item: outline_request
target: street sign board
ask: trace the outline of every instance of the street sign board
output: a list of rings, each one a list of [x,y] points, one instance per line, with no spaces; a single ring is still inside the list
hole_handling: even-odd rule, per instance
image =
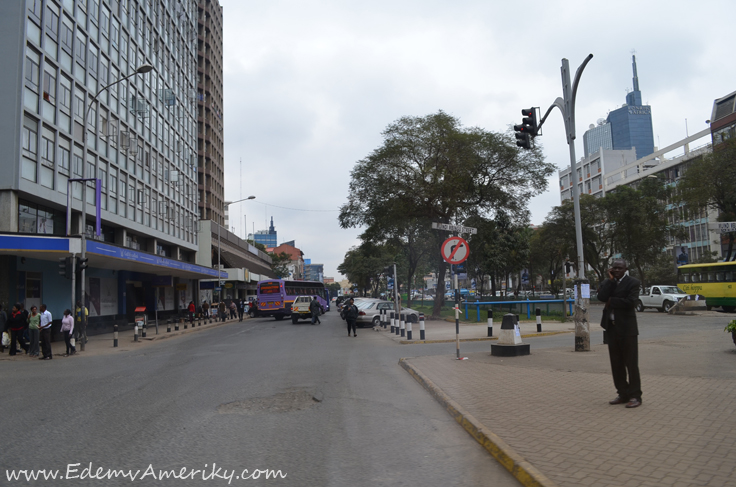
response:
[[[736,232],[736,222],[719,222],[715,223],[709,223],[708,225],[709,229],[716,230],[720,233],[723,234],[734,232]]]
[[[467,227],[460,225],[455,225],[443,223],[433,222],[432,224],[432,228],[435,229],[443,230],[460,233],[477,234],[477,228],[471,227]]]
[[[459,264],[463,262],[468,258],[469,252],[468,244],[462,237],[450,237],[443,242],[441,250],[442,256],[445,261],[451,264]]]

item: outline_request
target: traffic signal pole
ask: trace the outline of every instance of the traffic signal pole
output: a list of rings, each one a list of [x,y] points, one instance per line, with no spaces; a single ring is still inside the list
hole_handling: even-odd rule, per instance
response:
[[[567,142],[569,146],[571,169],[570,177],[572,182],[577,255],[577,271],[574,320],[575,324],[575,351],[590,351],[590,328],[588,320],[589,290],[589,284],[585,277],[585,272],[580,205],[580,193],[577,178],[577,168],[574,142],[576,138],[575,123],[575,104],[577,88],[582,72],[594,55],[589,54],[578,68],[571,86],[569,63],[568,59],[562,59],[561,73],[563,89],[563,98],[558,97],[546,112],[539,125],[541,127],[549,114],[554,107],[558,107],[563,115],[565,125]],[[584,298],[583,291],[586,287],[588,291]]]

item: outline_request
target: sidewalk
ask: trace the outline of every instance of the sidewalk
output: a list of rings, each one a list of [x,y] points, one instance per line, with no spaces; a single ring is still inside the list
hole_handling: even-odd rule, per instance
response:
[[[495,357],[486,352],[468,354],[469,360],[459,361],[450,356],[431,356],[403,359],[399,363],[436,398],[466,430],[526,486],[620,486],[628,484],[640,486],[733,486],[736,473],[736,347],[722,331],[703,331],[696,328],[693,332],[638,343],[644,395],[642,407],[631,409],[607,404],[615,396],[606,346],[601,344],[601,330],[591,328],[591,352],[575,352],[570,349],[535,349],[532,341],[532,355],[519,357]]]
[[[65,342],[61,339],[51,343],[53,360],[60,359],[60,360],[73,359],[77,357],[102,355],[131,350],[142,347],[149,343],[183,335],[187,333],[195,333],[202,330],[237,323],[239,319],[229,319],[224,322],[217,321],[213,318],[211,324],[208,320],[194,321],[194,327],[190,326],[189,322],[179,324],[179,331],[175,330],[176,324],[171,323],[171,332],[167,332],[167,324],[160,321],[158,335],[156,332],[154,323],[148,325],[146,331],[146,338],[142,338],[142,330],[139,330],[138,342],[134,342],[134,329],[129,329],[118,333],[118,347],[114,347],[114,333],[109,333],[89,336],[83,352],[78,342],[76,346],[76,355],[67,357],[62,357],[66,350]],[[0,361],[19,360],[39,360],[35,357],[30,357],[22,352],[10,357],[7,348],[4,353],[0,354]],[[245,317],[243,323],[251,318]],[[183,329],[186,323],[188,329]],[[40,353],[40,357],[44,356]]]
[[[425,340],[421,340],[420,327],[418,323],[412,323],[412,340],[408,340],[407,333],[404,337],[390,333],[390,322],[385,329],[380,327],[379,331],[389,338],[400,344],[447,343],[456,341],[456,327],[454,321],[434,320],[427,320],[425,324]],[[488,337],[488,329],[487,322],[460,322],[459,332],[460,342],[497,340],[501,330],[501,320],[493,320],[493,337]],[[574,324],[571,319],[564,323],[553,321],[542,322],[542,332],[538,334],[534,316],[531,321],[527,321],[520,317],[519,327],[523,338],[563,333],[574,333]]]

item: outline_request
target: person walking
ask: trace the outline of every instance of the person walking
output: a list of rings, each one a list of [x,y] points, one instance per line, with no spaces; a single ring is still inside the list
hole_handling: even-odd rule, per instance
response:
[[[3,307],[0,303],[0,337],[4,338],[4,334],[7,333],[9,341],[9,329],[7,326],[7,320],[8,316]],[[0,340],[0,353],[4,353],[4,350],[6,347],[2,340]]]
[[[345,308],[345,317],[347,325],[348,332],[348,336],[350,336],[351,329],[352,327],[353,336],[357,338],[356,327],[356,322],[358,315],[358,309],[354,304],[354,300],[351,298]]]
[[[230,310],[230,319],[235,319],[237,316],[237,306],[235,300],[231,300],[229,308]]]
[[[196,307],[193,302],[191,300],[188,306],[189,320],[191,325],[193,323],[194,315],[196,311]]]
[[[42,359],[52,359],[51,339],[52,323],[53,319],[51,314],[47,309],[46,304],[42,304],[40,308],[40,330],[41,348],[43,356]]]
[[[210,319],[210,306],[206,300],[204,300],[202,306],[202,310],[203,318],[207,320],[208,319]]]
[[[241,298],[238,304],[238,311],[239,321],[243,321],[245,310],[245,302],[243,298]]]
[[[37,308],[34,304],[30,309],[30,313],[27,319],[29,336],[29,347],[28,354],[32,357],[38,357],[39,353],[40,330],[40,324],[41,318]]]
[[[312,319],[311,324],[314,326],[315,322],[321,324],[321,319],[320,321],[319,316],[321,309],[321,307],[318,300],[316,296],[314,296],[309,305],[309,307],[312,315]]]
[[[226,321],[226,305],[224,301],[220,299],[220,303],[218,305],[218,309],[222,323]]]
[[[11,314],[8,318],[7,328],[9,327],[11,339],[9,355],[13,356],[16,355],[18,344],[27,354],[29,349],[28,345],[23,337],[23,332],[26,328],[27,324],[23,317],[20,303],[16,303],[11,310]]]
[[[607,333],[609,355],[613,379],[618,395],[615,399],[608,402],[613,405],[620,404],[626,404],[626,408],[636,408],[642,404],[642,396],[640,374],[638,364],[638,328],[635,307],[639,297],[640,282],[627,274],[627,263],[622,259],[616,259],[608,273],[609,278],[604,280],[601,284],[597,294],[598,300],[605,303],[601,322],[601,326]]]
[[[66,352],[64,356],[74,355],[76,351],[75,346],[71,344],[71,340],[73,336],[74,326],[74,321],[71,310],[67,309],[64,312],[64,316],[62,319],[61,331],[63,334],[66,346]]]

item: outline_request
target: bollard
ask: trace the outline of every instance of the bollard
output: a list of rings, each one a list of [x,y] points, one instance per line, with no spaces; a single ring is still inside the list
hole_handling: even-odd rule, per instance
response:
[[[608,344],[608,337],[607,332],[605,329],[603,332],[603,344]]]
[[[118,326],[116,323],[113,328],[114,332],[114,347],[118,347]]]
[[[420,329],[420,337],[421,341],[426,339],[425,334],[425,317],[423,313],[420,313],[419,317]]]
[[[406,334],[407,340],[412,340],[412,325],[411,316],[407,316],[406,329]]]
[[[145,321],[142,326],[142,338],[146,338],[146,326]]]
[[[405,317],[404,313],[400,313],[400,336],[403,337],[405,336]]]
[[[183,320],[183,326],[184,324],[183,329],[185,329],[186,330],[188,326],[187,321],[185,320]]]
[[[174,320],[175,327],[175,331],[179,331],[179,324],[178,320]]]
[[[395,325],[394,318],[394,312],[391,312],[390,315],[390,332],[393,333],[395,332],[395,328],[394,323]]]
[[[540,308],[536,308],[536,315],[537,331],[538,333],[542,331],[541,311],[541,309]]]
[[[492,338],[493,334],[493,312],[492,310],[488,310],[487,324],[488,330],[487,336]]]
[[[167,333],[170,333],[171,331],[171,321],[169,320],[167,320]]]
[[[134,342],[138,342],[138,326],[136,322],[136,325],[134,327]]]
[[[394,325],[395,323],[394,331],[395,335],[399,336],[401,332],[400,321],[400,317],[399,313],[394,313]]]

